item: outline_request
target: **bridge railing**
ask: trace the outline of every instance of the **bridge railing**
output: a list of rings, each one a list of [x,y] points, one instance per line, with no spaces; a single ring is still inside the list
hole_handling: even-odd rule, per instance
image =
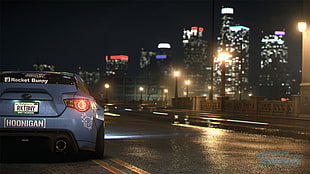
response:
[[[208,100],[204,97],[194,97],[185,102],[181,99],[179,105],[174,105],[178,108],[191,108],[197,110],[201,110],[211,112],[225,112],[238,113],[257,114],[272,115],[289,116],[296,115],[298,111],[298,104],[296,104],[297,100],[293,98],[293,100],[283,102],[283,101],[264,101],[264,97],[256,96],[248,100],[229,100],[225,98],[220,98],[217,100]],[[174,99],[174,103],[177,103],[177,100]]]

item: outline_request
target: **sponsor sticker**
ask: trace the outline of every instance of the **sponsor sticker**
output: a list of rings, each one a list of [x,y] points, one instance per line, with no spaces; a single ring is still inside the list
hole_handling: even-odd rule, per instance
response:
[[[18,119],[4,118],[4,127],[7,128],[46,128],[46,119]]]
[[[4,77],[4,82],[7,83],[34,83],[43,84],[47,84],[49,80],[48,79],[38,78],[33,78],[35,77],[29,78],[20,78],[8,77]]]

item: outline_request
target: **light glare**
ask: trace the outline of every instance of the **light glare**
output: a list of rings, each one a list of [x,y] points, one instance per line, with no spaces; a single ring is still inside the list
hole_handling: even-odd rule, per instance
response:
[[[180,75],[179,71],[175,71],[174,74],[175,77],[178,77]]]
[[[298,25],[298,29],[300,32],[304,32],[307,28],[307,23],[305,22],[299,22]]]
[[[231,54],[230,54],[226,52],[221,52],[219,55],[219,59],[222,61],[226,61],[230,56],[231,58]]]

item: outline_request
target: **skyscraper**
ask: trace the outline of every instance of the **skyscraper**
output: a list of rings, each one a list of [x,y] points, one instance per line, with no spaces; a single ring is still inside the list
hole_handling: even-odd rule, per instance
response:
[[[170,43],[166,43],[162,42],[157,45],[157,50],[156,54],[155,59],[152,60],[155,62],[152,62],[159,71],[160,72],[160,76],[163,77],[163,76],[166,77],[170,75],[172,71],[172,64],[171,45]]]
[[[140,86],[144,88],[145,100],[159,101],[164,99],[164,92],[165,88],[166,90],[172,85],[170,84],[171,80],[172,66],[171,62],[172,57],[171,52],[171,44],[166,42],[162,42],[157,45],[157,51],[146,51],[143,49],[141,50],[140,63],[140,68],[139,79],[137,82]]]
[[[140,62],[140,69],[142,69],[146,67],[151,64],[151,60],[156,54],[156,52],[152,51],[148,51],[144,50],[144,48],[141,49]]]
[[[128,56],[126,55],[114,55],[110,56],[106,56],[105,61],[106,59],[106,76],[115,75],[121,75],[121,76],[125,74],[128,68]]]
[[[225,71],[225,94],[232,99],[243,99],[247,97],[250,92],[249,85],[249,33],[250,29],[247,27],[234,24],[234,20],[233,16],[234,12],[233,8],[222,8],[221,12],[222,16],[222,24],[220,34],[217,39],[218,43],[218,48],[217,50],[218,54],[225,52],[231,56],[227,60],[222,62],[219,56],[214,57],[214,94],[219,96],[220,92],[220,86],[222,78],[222,63],[224,63]]]
[[[259,78],[259,95],[265,96],[269,99],[275,99],[280,100],[278,99],[289,97],[291,93],[290,75],[288,69],[288,48],[285,44],[285,31],[275,31],[274,34],[269,34],[264,36],[261,41],[262,42],[261,53],[260,67]]]
[[[184,75],[187,80],[190,80],[190,85],[191,87],[189,91],[190,95],[194,95],[198,96],[205,95],[207,92],[208,80],[209,78],[207,68],[207,62],[208,64],[207,55],[207,41],[203,38],[203,34],[204,28],[195,26],[188,29],[184,29],[183,32],[183,41],[184,57],[185,71]]]

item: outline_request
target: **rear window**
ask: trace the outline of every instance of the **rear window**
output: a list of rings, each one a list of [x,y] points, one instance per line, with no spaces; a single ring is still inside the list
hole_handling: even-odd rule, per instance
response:
[[[0,83],[22,83],[41,84],[57,84],[70,85],[74,85],[74,79],[72,76],[63,74],[45,73],[38,73],[29,72],[25,73],[6,73],[0,74]]]

